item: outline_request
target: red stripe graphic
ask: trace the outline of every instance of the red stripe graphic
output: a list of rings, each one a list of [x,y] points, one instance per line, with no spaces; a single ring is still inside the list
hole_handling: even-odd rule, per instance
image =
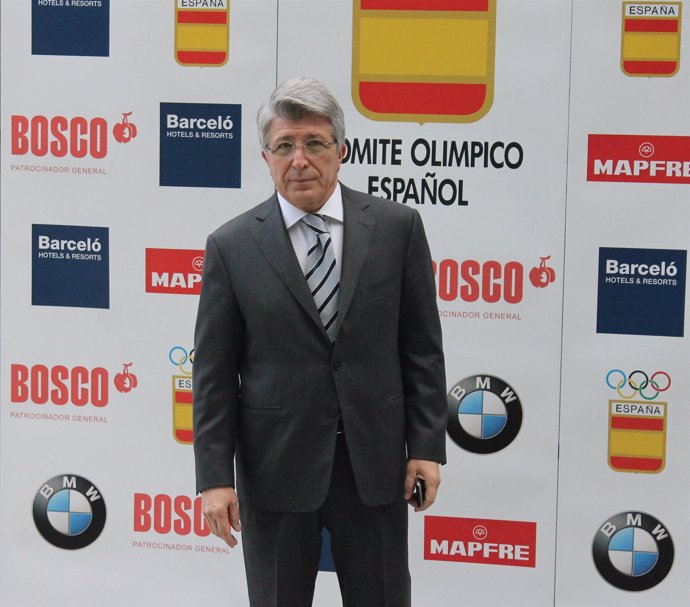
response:
[[[489,0],[361,0],[361,10],[409,10],[432,11],[488,11]]]
[[[180,403],[191,404],[193,401],[193,396],[192,392],[188,391],[175,391],[175,402]]]
[[[624,457],[620,456],[611,456],[610,460],[611,466],[618,470],[645,471],[657,471],[663,467],[663,460],[659,458]]]
[[[226,59],[226,53],[223,51],[218,52],[212,51],[178,51],[177,56],[179,61],[184,64],[194,64],[221,65]]]
[[[377,82],[360,82],[360,99],[363,105],[372,112],[409,114],[448,115],[470,115],[480,110],[486,98],[486,84],[414,83]]]
[[[194,435],[192,430],[175,429],[175,436],[180,442],[191,443],[193,442]]]
[[[657,418],[642,418],[620,417],[611,417],[611,429],[636,430],[663,431],[664,427],[664,420]]]
[[[670,74],[674,73],[677,67],[677,62],[673,61],[624,61],[624,72],[631,74]]]
[[[667,20],[669,19],[625,19],[625,32],[678,32],[678,25],[679,23],[677,19]]]
[[[227,24],[227,11],[177,11],[177,23],[198,23]]]

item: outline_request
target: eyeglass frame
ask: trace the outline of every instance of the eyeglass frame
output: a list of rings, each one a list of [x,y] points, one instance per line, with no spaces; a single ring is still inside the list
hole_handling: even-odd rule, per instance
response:
[[[280,147],[274,147],[266,146],[265,150],[271,153],[278,158],[289,158],[293,156],[298,148],[302,149],[304,154],[310,157],[319,157],[327,150],[338,143],[336,140],[327,141],[323,141],[319,139],[313,138],[302,144],[297,144],[287,141],[280,142],[277,146],[290,146],[289,151],[283,155],[277,152]],[[317,143],[324,146],[324,150],[321,152],[314,153],[314,151],[309,149],[308,144]]]

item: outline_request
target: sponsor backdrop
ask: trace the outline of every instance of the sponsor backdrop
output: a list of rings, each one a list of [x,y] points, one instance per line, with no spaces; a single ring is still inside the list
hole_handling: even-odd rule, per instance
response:
[[[342,102],[347,118],[347,152],[340,177],[348,185],[417,209],[424,220],[432,251],[447,360],[448,454],[439,501],[427,514],[411,515],[410,556],[415,606],[690,605],[690,525],[688,340],[686,334],[690,151],[686,104],[690,93],[690,43],[683,2],[602,0],[2,0],[1,13],[2,326],[0,436],[0,605],[156,606],[209,604],[247,606],[243,559],[210,534],[194,491],[192,452],[193,331],[207,233],[269,196],[273,186],[260,154],[254,121],[256,109],[278,82],[299,73],[323,80]],[[326,532],[315,605],[340,605]]]

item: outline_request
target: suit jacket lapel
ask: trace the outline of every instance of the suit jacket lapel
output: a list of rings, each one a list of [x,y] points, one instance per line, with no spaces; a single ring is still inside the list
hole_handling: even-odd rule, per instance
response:
[[[277,199],[275,195],[257,208],[256,218],[258,225],[254,233],[255,239],[262,252],[280,279],[285,285],[296,300],[304,309],[321,330],[326,338],[328,338],[320,318],[303,272],[298,263],[293,246],[284,224]]]
[[[366,258],[368,254],[374,230],[375,220],[370,213],[366,212],[369,202],[357,196],[357,193],[341,184],[344,214],[344,230],[343,253],[339,300],[338,305],[340,323],[344,319],[358,284],[359,278]]]

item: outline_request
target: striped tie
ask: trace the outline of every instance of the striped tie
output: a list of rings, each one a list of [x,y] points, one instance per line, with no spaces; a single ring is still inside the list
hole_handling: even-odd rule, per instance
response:
[[[306,279],[325,329],[331,341],[334,342],[337,330],[338,296],[340,271],[336,263],[331,237],[323,216],[316,214],[308,214],[301,219],[314,233],[313,241],[308,251],[306,269]]]

